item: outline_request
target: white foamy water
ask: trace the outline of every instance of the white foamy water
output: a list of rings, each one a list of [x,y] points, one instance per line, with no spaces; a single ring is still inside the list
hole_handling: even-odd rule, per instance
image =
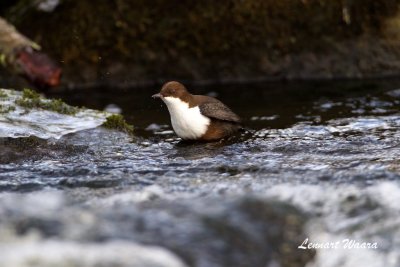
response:
[[[31,267],[35,266],[46,267],[88,267],[107,266],[130,267],[184,267],[186,266],[177,256],[165,249],[160,247],[140,245],[132,242],[115,241],[100,243],[80,243],[68,241],[46,240],[48,241],[23,240],[25,241],[19,241],[4,243],[0,243],[0,267]]]
[[[323,245],[337,243],[335,247],[317,249],[316,258],[306,266],[309,267],[356,267],[360,266],[389,267],[397,267],[400,261],[400,205],[400,186],[394,182],[384,182],[367,188],[363,190],[353,185],[346,185],[322,187],[317,185],[302,185],[295,187],[291,185],[280,185],[273,187],[266,192],[267,196],[293,204],[309,214],[310,219],[307,229],[309,239],[307,243],[319,244]],[[375,244],[376,248],[363,248],[363,242],[366,246]]]

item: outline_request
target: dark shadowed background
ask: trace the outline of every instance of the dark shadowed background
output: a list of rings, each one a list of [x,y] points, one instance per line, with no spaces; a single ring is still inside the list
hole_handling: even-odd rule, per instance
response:
[[[118,0],[113,1],[63,0],[35,1],[19,0],[0,3],[0,14],[16,26],[18,30],[35,41],[64,68],[63,85],[73,87],[108,85],[131,88],[137,85],[146,85],[172,79],[203,83],[293,79],[350,78],[394,76],[400,73],[400,36],[399,31],[398,0],[256,0],[186,1],[174,0],[138,1]]]

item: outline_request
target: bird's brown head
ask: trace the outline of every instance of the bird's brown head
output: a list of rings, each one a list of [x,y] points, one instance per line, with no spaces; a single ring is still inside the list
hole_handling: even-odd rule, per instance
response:
[[[156,94],[151,97],[156,98],[161,98],[170,97],[179,98],[184,101],[188,99],[190,97],[190,93],[187,90],[184,85],[178,82],[174,81],[172,81],[165,83],[162,87],[160,93]]]

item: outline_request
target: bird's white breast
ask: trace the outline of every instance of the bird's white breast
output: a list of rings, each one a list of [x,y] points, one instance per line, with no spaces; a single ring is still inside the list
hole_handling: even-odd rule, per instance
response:
[[[210,119],[206,116],[202,115],[198,106],[189,108],[189,104],[183,101],[178,98],[172,97],[164,97],[163,100],[166,104],[168,108],[170,114],[172,126],[176,134],[183,139],[196,139],[200,137],[205,134],[210,123]]]

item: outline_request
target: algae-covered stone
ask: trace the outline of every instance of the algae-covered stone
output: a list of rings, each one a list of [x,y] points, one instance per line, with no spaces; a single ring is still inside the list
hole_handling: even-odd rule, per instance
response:
[[[131,134],[133,133],[134,127],[126,122],[123,116],[119,114],[115,114],[108,116],[102,126],[103,126],[106,128],[119,130]]]
[[[88,109],[79,108],[70,106],[60,100],[45,99],[33,90],[26,89],[22,92],[11,90],[2,89],[0,92],[4,97],[0,97],[0,137],[9,137],[13,138],[34,136],[45,139],[52,138],[59,138],[67,134],[83,130],[94,128],[103,124],[110,115],[109,113]],[[120,117],[118,121],[122,124],[113,124],[115,129],[124,130],[132,132],[133,129],[122,123],[124,118]],[[117,121],[111,116],[111,121]]]
[[[18,99],[15,103],[22,107],[29,109],[37,108],[56,112],[61,114],[74,115],[79,111],[79,108],[67,105],[60,99],[45,99],[41,98],[39,94],[32,90],[28,89],[24,89],[22,96],[22,98]]]
[[[8,96],[7,95],[6,92],[2,89],[0,89],[0,98],[4,98]]]
[[[2,105],[0,105],[0,113],[8,113],[14,111],[15,111],[16,108],[13,106],[9,106],[5,107]]]

